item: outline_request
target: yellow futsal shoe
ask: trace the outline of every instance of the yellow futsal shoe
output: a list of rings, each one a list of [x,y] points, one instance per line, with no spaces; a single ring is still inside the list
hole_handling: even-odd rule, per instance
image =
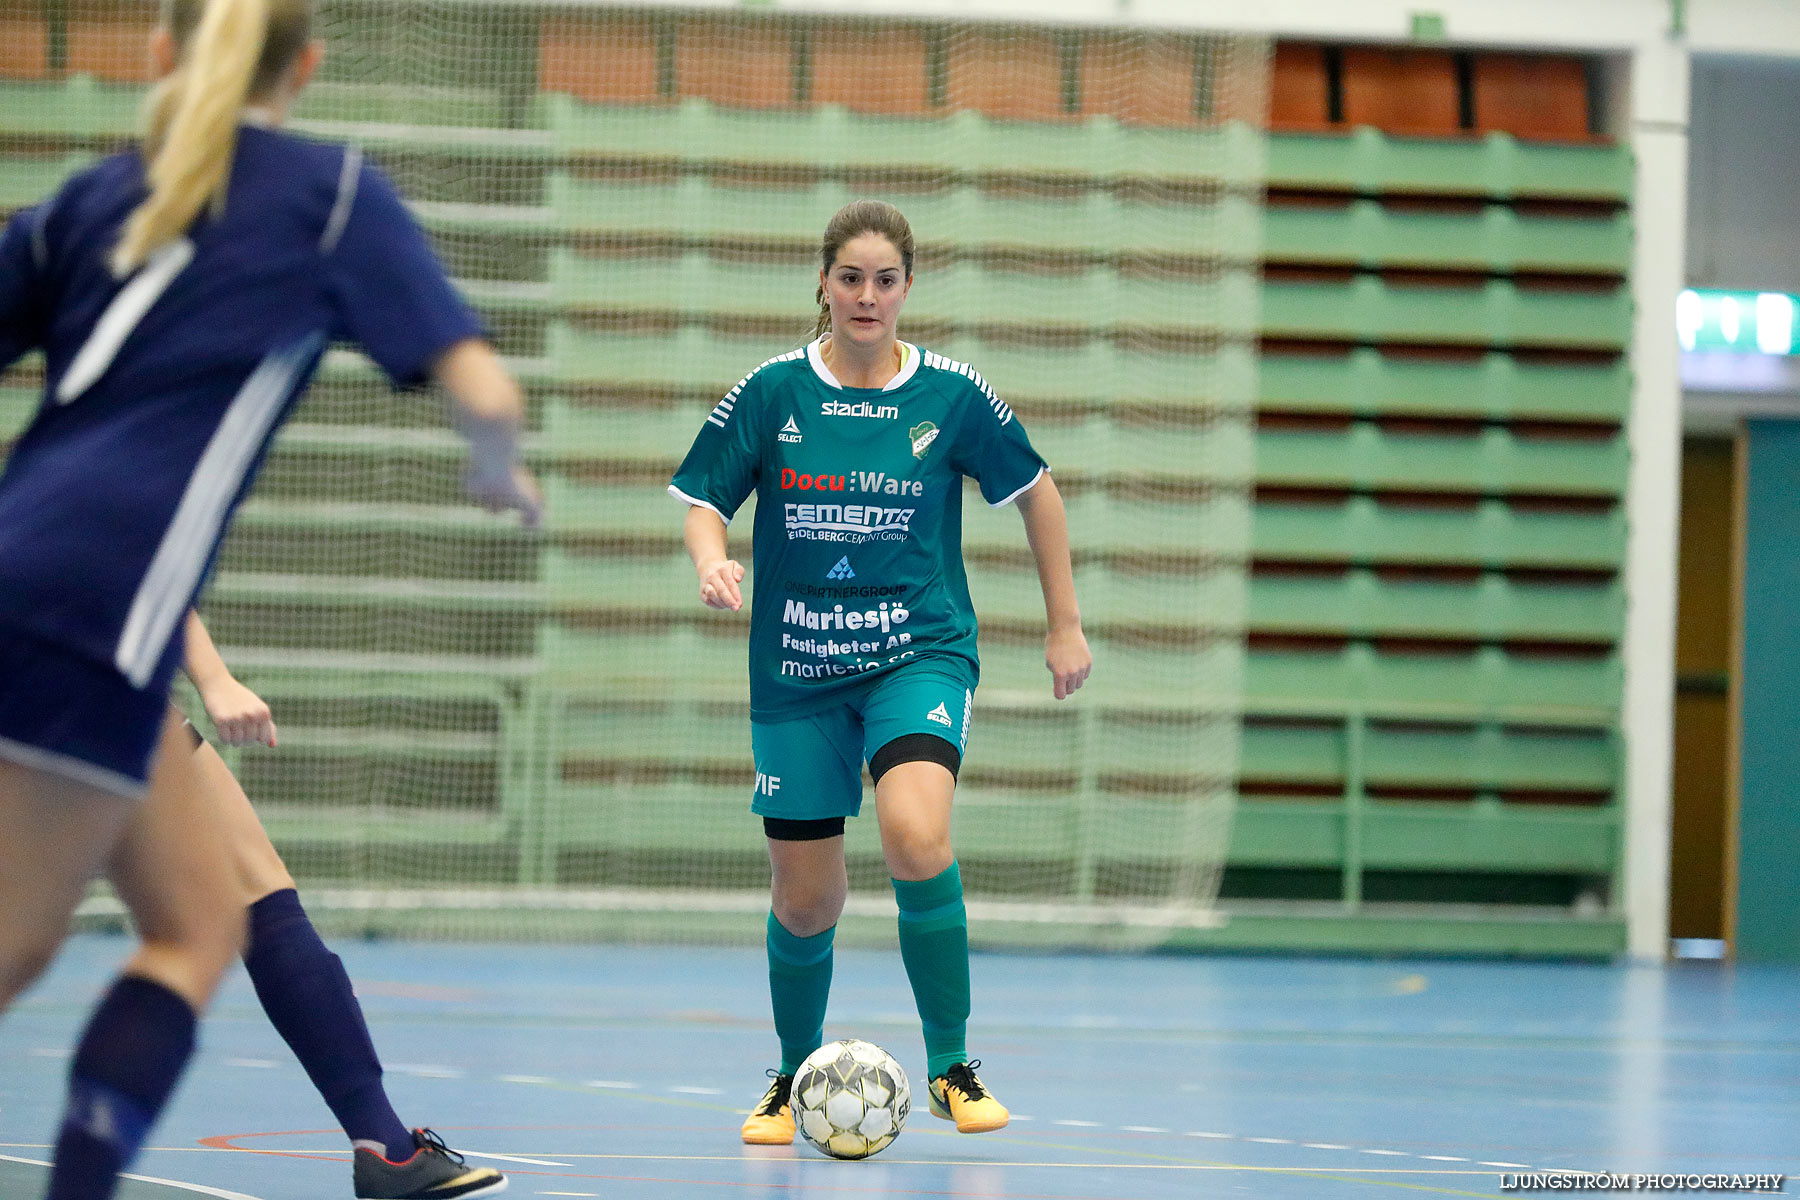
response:
[[[743,1143],[753,1145],[791,1145],[794,1139],[796,1127],[791,1105],[791,1092],[794,1076],[770,1070],[771,1084],[742,1126],[741,1137]]]
[[[988,1092],[973,1070],[981,1064],[977,1061],[952,1065],[945,1074],[930,1079],[928,1089],[930,1110],[935,1116],[954,1121],[960,1133],[977,1133],[997,1130],[1007,1125],[1010,1118],[1008,1110]]]

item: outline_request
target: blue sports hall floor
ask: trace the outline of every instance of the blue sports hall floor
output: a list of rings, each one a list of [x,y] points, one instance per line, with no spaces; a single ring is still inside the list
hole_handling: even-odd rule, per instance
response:
[[[435,1127],[455,1146],[511,1173],[510,1197],[992,1197],[1057,1200],[1235,1195],[1306,1199],[1404,1194],[1506,1196],[1509,1177],[1550,1170],[1800,1175],[1800,970],[1692,964],[1658,968],[1579,964],[1248,957],[977,955],[971,1046],[987,1082],[1015,1111],[1014,1125],[995,1134],[962,1137],[919,1107],[898,1142],[868,1162],[834,1162],[805,1147],[750,1149],[736,1140],[741,1112],[760,1095],[772,1052],[761,949],[341,942],[338,947],[359,987],[402,1119]],[[299,1067],[265,1021],[240,970],[222,991],[191,1071],[120,1196],[135,1200],[315,1200],[351,1196],[347,1146]],[[53,970],[0,1024],[0,1198],[36,1200],[59,1107],[68,1048],[92,999],[130,944],[119,936],[75,937]],[[840,951],[827,1037],[859,1035],[889,1047],[918,1082],[924,1056],[897,953]]]

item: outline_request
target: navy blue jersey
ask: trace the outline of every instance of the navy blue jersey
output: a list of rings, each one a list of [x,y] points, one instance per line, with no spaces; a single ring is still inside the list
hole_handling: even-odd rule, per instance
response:
[[[113,666],[138,688],[166,683],[178,663],[180,620],[195,600],[228,523],[283,422],[333,340],[358,342],[398,386],[421,382],[444,349],[482,332],[389,181],[354,150],[248,125],[241,127],[226,204],[121,282],[106,266],[126,218],[147,193],[142,158],[134,151],[112,157],[70,179],[54,198],[16,215],[0,237],[0,370],[34,347],[45,352],[46,395],[0,476],[0,624],[14,625]]]

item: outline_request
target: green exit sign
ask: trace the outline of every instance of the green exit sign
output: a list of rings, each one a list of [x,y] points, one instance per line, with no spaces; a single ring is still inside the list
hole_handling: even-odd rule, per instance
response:
[[[1752,354],[1792,356],[1800,353],[1800,299],[1786,294],[1686,289],[1677,296],[1676,323],[1679,342],[1682,350],[1719,351]]]

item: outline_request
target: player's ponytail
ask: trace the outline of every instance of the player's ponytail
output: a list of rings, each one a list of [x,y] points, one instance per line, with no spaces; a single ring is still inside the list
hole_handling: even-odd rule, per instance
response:
[[[886,238],[901,255],[907,280],[912,278],[915,253],[914,237],[906,218],[895,206],[879,200],[858,200],[844,206],[829,221],[824,233],[821,249],[821,270],[828,274],[836,262],[837,255],[845,244],[865,234],[874,234]],[[815,300],[821,308],[812,335],[815,341],[831,330],[830,308],[822,285],[817,288]]]
[[[222,210],[242,111],[247,101],[270,93],[308,41],[310,25],[310,0],[164,0],[162,22],[178,46],[178,66],[152,93],[146,106],[144,147],[150,193],[131,215],[110,264],[120,278],[137,269],[151,254],[184,233],[205,207]]]

